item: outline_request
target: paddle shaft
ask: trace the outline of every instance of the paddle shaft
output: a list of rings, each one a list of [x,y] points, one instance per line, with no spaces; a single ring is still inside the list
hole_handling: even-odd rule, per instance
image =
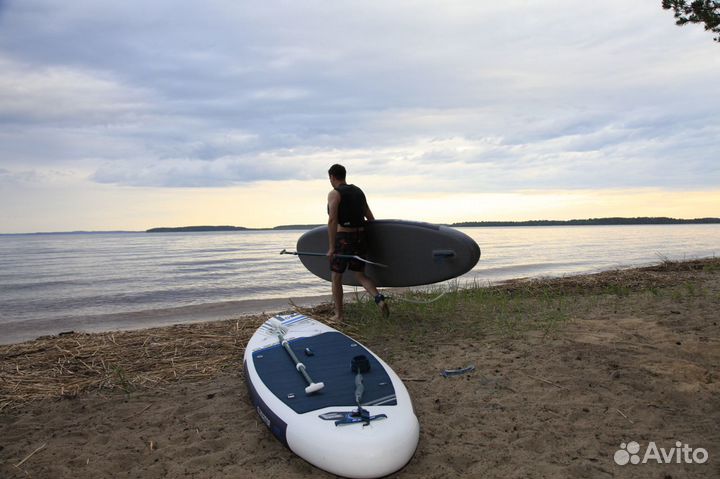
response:
[[[371,261],[356,255],[338,254],[333,255],[339,258],[350,259],[354,259],[373,265],[385,268],[389,266],[384,264]],[[282,250],[280,254],[289,254],[299,256],[314,256],[321,257],[328,256],[324,253],[314,252],[293,252]]]
[[[305,365],[300,361],[290,346],[287,340],[279,335],[280,339],[282,345],[288,353],[296,365],[296,369],[300,372],[309,384],[314,384],[314,382],[307,372]]]

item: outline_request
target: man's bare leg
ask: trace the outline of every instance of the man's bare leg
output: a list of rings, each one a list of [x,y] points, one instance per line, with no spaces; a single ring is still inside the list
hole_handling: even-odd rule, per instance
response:
[[[335,310],[335,316],[332,318],[336,321],[340,322],[344,321],[343,296],[344,296],[342,280],[343,275],[339,273],[333,271],[331,274],[332,292]]]
[[[356,271],[355,273],[358,280],[368,293],[374,298],[377,305],[380,308],[382,316],[386,318],[390,316],[389,308],[384,299],[380,294],[376,287],[374,281],[368,277],[361,271]]]

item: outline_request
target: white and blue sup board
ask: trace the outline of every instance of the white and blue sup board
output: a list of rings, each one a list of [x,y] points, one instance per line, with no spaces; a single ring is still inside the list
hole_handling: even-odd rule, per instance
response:
[[[326,325],[301,314],[275,316],[264,323],[249,340],[244,356],[245,375],[251,399],[261,419],[281,443],[300,457],[317,467],[340,476],[352,478],[377,478],[396,472],[407,464],[415,452],[419,438],[419,425],[407,389],[394,371],[377,356],[357,341]]]

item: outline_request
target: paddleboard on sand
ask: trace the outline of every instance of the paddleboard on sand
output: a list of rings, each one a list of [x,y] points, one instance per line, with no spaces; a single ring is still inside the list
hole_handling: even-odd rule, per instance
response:
[[[357,341],[326,325],[301,314],[275,316],[264,323],[249,340],[244,356],[245,375],[251,399],[261,419],[281,443],[306,461],[333,474],[353,478],[370,478],[386,476],[402,468],[413,456],[419,440],[419,425],[407,390],[395,372],[377,356]]]
[[[453,228],[426,223],[397,220],[379,220],[366,223],[365,230],[368,249],[365,259],[382,265],[366,264],[365,274],[373,279],[378,287],[403,287],[430,284],[458,277],[472,269],[477,263],[480,257],[480,248],[474,240],[465,234]],[[327,257],[301,254],[305,252],[327,253],[328,247],[328,239],[327,226],[320,226],[304,233],[297,242],[297,252],[304,266],[315,275],[329,281],[331,276]],[[343,277],[343,285],[359,285],[354,274],[348,270]]]

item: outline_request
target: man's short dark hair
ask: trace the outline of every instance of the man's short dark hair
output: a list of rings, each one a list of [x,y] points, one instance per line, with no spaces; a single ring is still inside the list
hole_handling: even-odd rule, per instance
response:
[[[346,171],[345,167],[339,164],[333,164],[328,171],[328,174],[338,179],[339,180],[345,180],[346,178]]]

